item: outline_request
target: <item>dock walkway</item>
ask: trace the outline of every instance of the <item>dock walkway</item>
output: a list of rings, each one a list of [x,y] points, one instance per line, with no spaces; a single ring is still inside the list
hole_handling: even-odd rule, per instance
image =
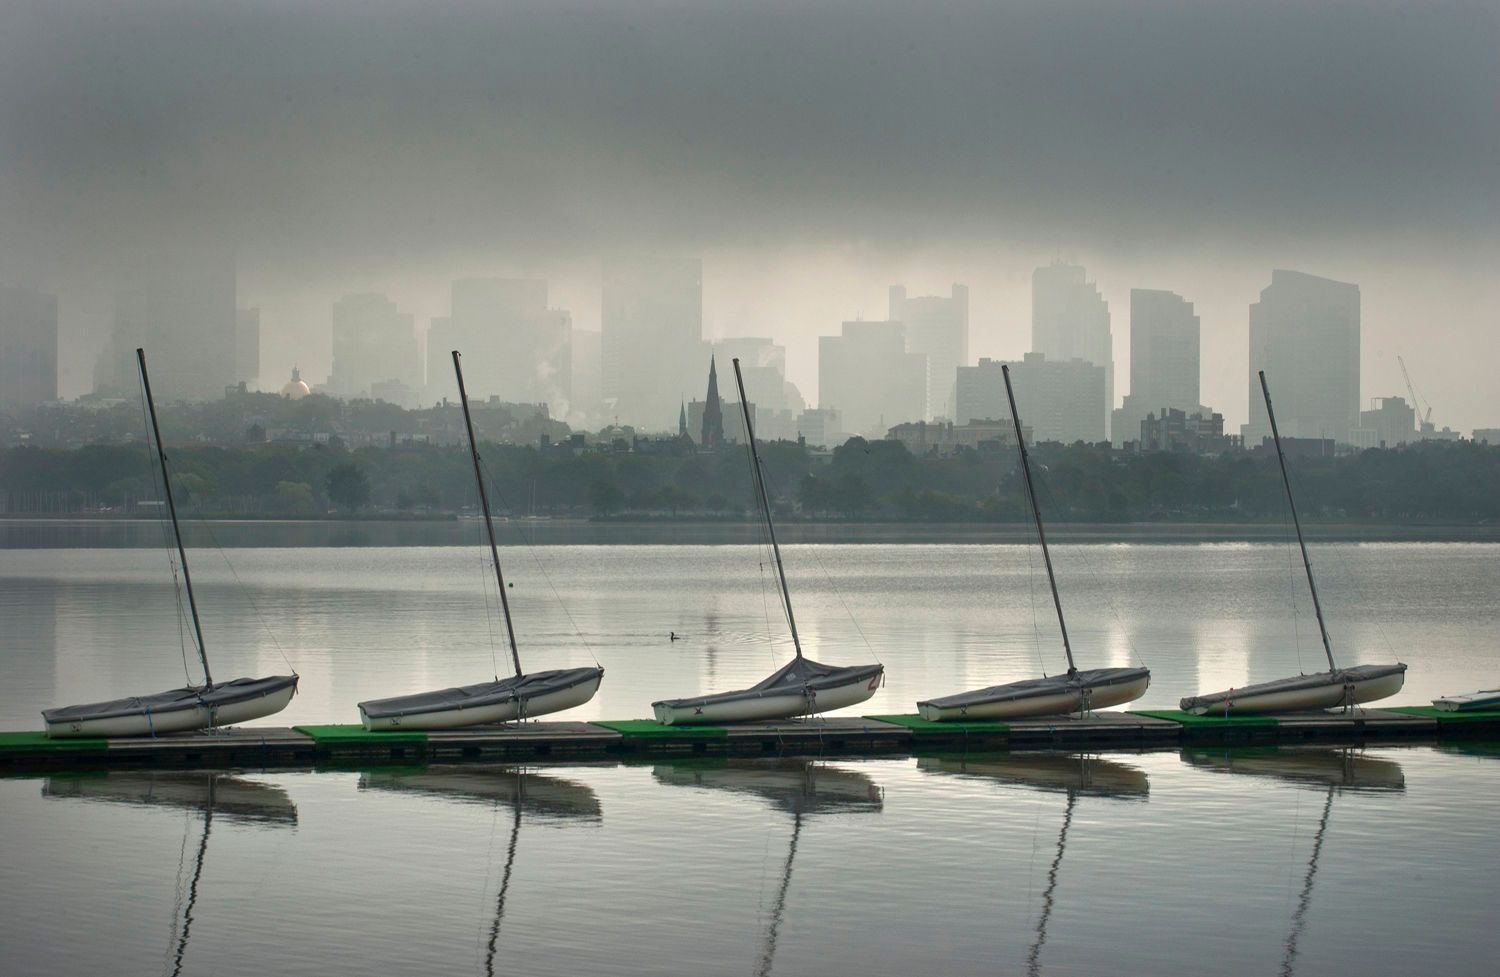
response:
[[[929,722],[915,715],[816,718],[715,727],[668,727],[649,720],[529,723],[472,727],[440,732],[368,732],[356,725],[252,726],[141,738],[51,740],[39,732],[0,732],[0,773],[76,769],[145,768],[304,768],[423,762],[576,760],[701,754],[737,756],[792,755],[859,756],[995,750],[1132,751],[1204,745],[1357,744],[1396,741],[1420,742],[1463,737],[1500,737],[1500,711],[1445,713],[1424,706],[1383,709],[1235,717],[1194,716],[1173,710],[1111,711],[1008,722]]]

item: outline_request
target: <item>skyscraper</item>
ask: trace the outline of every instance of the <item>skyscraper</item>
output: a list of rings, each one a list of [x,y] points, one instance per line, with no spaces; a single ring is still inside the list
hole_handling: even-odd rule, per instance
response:
[[[24,288],[0,286],[0,410],[17,410],[57,399],[58,353],[56,297]]]
[[[954,284],[949,297],[934,296],[908,297],[903,286],[890,286],[889,318],[905,325],[907,352],[924,354],[927,358],[927,402],[923,419],[953,415],[954,408],[953,396],[957,367],[968,364],[969,295],[967,286]]]
[[[1022,362],[1009,362],[1018,411],[1024,424],[1033,429],[1036,441],[1083,442],[1096,443],[1106,439],[1102,421],[1105,392],[1104,368],[1078,358],[1055,363],[1038,353],[1026,353]],[[956,424],[1010,419],[1001,362],[982,357],[976,366],[957,368]]]
[[[708,349],[702,335],[702,264],[696,259],[637,257],[608,261],[604,271],[601,312],[602,390],[607,410],[622,422],[648,430],[668,431],[683,393],[697,388]]]
[[[334,304],[332,316],[333,367],[328,382],[329,391],[344,397],[371,397],[376,383],[401,401],[401,406],[410,406],[419,385],[421,372],[413,316],[402,312],[387,296],[371,293],[345,295]]]
[[[841,335],[819,337],[819,406],[839,410],[846,430],[865,437],[882,438],[894,424],[925,417],[927,401],[927,356],[907,351],[903,324],[896,322],[855,322],[843,322]]]
[[[1173,292],[1159,290],[1131,289],[1130,365],[1130,390],[1121,407],[1113,411],[1112,440],[1117,447],[1140,437],[1140,424],[1148,414],[1166,409],[1177,409],[1189,414],[1202,411],[1200,399],[1200,322],[1192,304]]]
[[[427,400],[434,401],[456,394],[451,363],[451,350],[459,349],[469,367],[464,373],[471,400],[495,396],[512,403],[547,403],[552,416],[563,417],[570,413],[573,390],[573,332],[571,313],[548,307],[548,286],[544,280],[487,278],[454,281],[449,316],[432,320],[427,339]]]
[[[1033,275],[1032,351],[1044,354],[1051,362],[1061,362],[1077,358],[1102,367],[1105,372],[1105,396],[1102,419],[1107,435],[1114,403],[1114,367],[1110,315],[1107,304],[1094,282],[1087,280],[1084,267],[1056,262],[1048,266],[1036,269]]]
[[[1352,430],[1358,426],[1360,402],[1360,298],[1358,286],[1298,272],[1277,269],[1272,272],[1272,280],[1249,310],[1249,423],[1242,428],[1246,446],[1257,444],[1271,433],[1257,373],[1264,369],[1274,400],[1279,430],[1284,437],[1331,439],[1340,443],[1350,443]]]
[[[252,385],[258,380],[260,373],[260,308],[243,308],[238,310],[235,333],[234,380]]]

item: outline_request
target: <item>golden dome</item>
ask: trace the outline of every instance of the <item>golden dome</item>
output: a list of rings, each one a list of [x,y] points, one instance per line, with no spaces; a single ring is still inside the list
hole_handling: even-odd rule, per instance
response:
[[[290,380],[282,387],[280,392],[282,396],[294,401],[299,400],[308,395],[311,391],[309,385],[301,379],[299,369],[294,366]]]

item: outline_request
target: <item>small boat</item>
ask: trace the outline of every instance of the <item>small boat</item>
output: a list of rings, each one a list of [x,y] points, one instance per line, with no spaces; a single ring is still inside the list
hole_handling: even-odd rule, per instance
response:
[[[453,350],[452,356],[481,505],[515,672],[514,676],[482,683],[362,702],[358,706],[364,727],[371,732],[386,731],[447,729],[483,724],[523,720],[572,708],[592,700],[600,685],[604,670],[598,666],[525,673],[522,668],[483,475],[458,350]]]
[[[784,610],[795,649],[795,659],[749,689],[701,696],[657,701],[651,705],[658,722],[667,725],[714,724],[781,719],[820,713],[861,703],[872,697],[883,681],[883,665],[832,666],[806,659],[801,647],[785,573],[774,530],[774,525],[738,359],[733,359],[756,495],[763,515],[764,526],[774,557]]]
[[[213,681],[178,517],[143,350],[137,348],[137,360],[162,479],[162,488],[170,517],[204,680],[202,686],[189,686],[148,695],[42,710],[48,738],[148,736],[237,724],[275,714],[285,708],[297,691],[298,675],[235,679],[221,684]]]
[[[967,719],[1001,720],[1090,711],[1131,702],[1143,695],[1150,683],[1150,671],[1144,667],[1116,667],[1082,670],[1076,667],[1065,622],[1029,462],[1029,458],[1007,366],[1001,365],[1017,440],[1024,479],[1045,564],[1068,666],[1065,674],[1018,681],[918,702],[919,714],[928,721],[949,721]]]
[[[1455,712],[1500,709],[1500,689],[1495,690],[1484,690],[1461,695],[1449,696],[1432,700],[1434,708],[1448,712]]]
[[[1259,378],[1276,449],[1288,506],[1295,529],[1323,646],[1329,667],[1327,671],[1301,675],[1180,699],[1180,709],[1196,715],[1255,714],[1345,708],[1391,696],[1402,690],[1407,665],[1399,662],[1387,665],[1362,665],[1340,668],[1335,661],[1293,495],[1275,416],[1264,371],[1259,371]]]

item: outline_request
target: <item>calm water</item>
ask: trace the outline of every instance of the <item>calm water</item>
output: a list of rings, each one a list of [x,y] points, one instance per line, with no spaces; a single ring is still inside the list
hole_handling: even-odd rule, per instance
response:
[[[1261,752],[711,764],[574,765],[313,773],[127,774],[0,779],[0,946],[9,973],[281,973],[774,974],[1051,973],[1493,973],[1500,856],[1492,815],[1500,796],[1500,750],[1472,747]],[[283,652],[303,675],[302,693],[274,723],[356,720],[358,699],[487,678],[505,658],[493,593],[475,547],[268,549],[197,550],[194,567],[216,675],[284,671]],[[652,698],[747,685],[790,654],[768,572],[754,546],[556,546],[505,551],[525,663],[535,668],[602,662],[605,686],[579,719],[645,716]],[[872,545],[788,547],[793,594],[808,653],[829,662],[884,661],[889,683],[862,712],[909,711],[916,698],[1058,669],[1060,654],[1038,555],[1027,546]],[[1308,603],[1285,545],[1061,545],[1055,552],[1079,664],[1149,663],[1155,680],[1143,706],[1171,706],[1180,695],[1319,667],[1321,655]],[[39,707],[167,687],[184,677],[177,613],[166,557],[155,549],[0,550],[0,729],[37,728]],[[1405,703],[1495,683],[1500,545],[1322,544],[1314,552],[1337,649],[1346,661],[1408,661]]]

